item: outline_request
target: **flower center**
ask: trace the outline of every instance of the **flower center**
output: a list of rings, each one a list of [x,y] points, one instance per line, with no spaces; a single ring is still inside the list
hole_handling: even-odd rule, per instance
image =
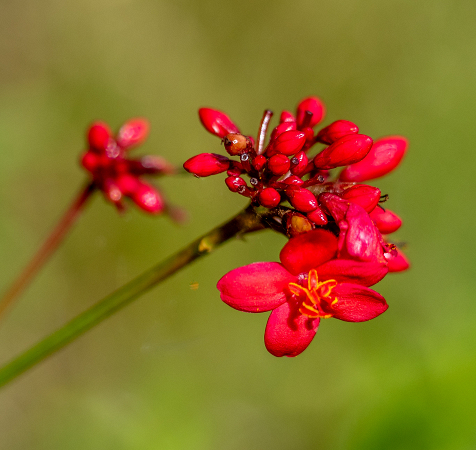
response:
[[[299,310],[301,314],[308,316],[310,318],[328,318],[333,317],[332,306],[336,304],[338,300],[332,293],[332,291],[337,285],[336,280],[332,279],[321,282],[319,282],[317,272],[314,268],[308,273],[307,288],[295,283],[290,283],[288,285],[290,292],[299,298],[300,302]]]

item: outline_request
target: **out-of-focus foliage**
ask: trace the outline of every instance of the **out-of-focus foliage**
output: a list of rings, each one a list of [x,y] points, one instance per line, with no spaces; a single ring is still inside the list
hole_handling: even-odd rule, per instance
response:
[[[220,152],[219,141],[201,128],[196,111],[202,105],[226,111],[245,133],[255,134],[263,109],[291,109],[306,95],[319,95],[329,108],[326,123],[338,119],[352,120],[367,135],[404,134],[412,145],[401,168],[377,183],[405,222],[397,240],[407,242],[406,252],[414,265],[409,273],[389,275],[379,287],[391,306],[379,319],[361,325],[324,320],[313,345],[295,360],[270,357],[261,341],[266,314],[244,316],[221,303],[214,283],[229,269],[255,261],[276,259],[284,238],[268,232],[230,243],[180,273],[0,392],[2,449],[220,449],[464,449],[476,447],[476,356],[476,317],[474,263],[476,103],[475,2],[468,0],[437,0],[431,3],[406,0],[281,1],[104,0],[23,2],[0,1],[0,288],[4,289],[42,241],[85,179],[77,160],[85,147],[84,130],[94,118],[119,125],[132,116],[147,116],[151,122],[151,135],[141,152],[161,154],[176,165],[200,151]],[[76,227],[0,328],[0,359],[4,362],[140,272],[239,210],[247,202],[228,192],[220,177],[199,180],[185,176],[159,181],[171,201],[190,209],[190,224],[177,228],[166,218],[152,218],[132,209],[122,218],[97,195]]]

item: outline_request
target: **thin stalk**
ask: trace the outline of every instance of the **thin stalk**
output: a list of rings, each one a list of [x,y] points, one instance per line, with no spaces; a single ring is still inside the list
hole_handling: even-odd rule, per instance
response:
[[[223,243],[238,235],[260,230],[268,226],[264,219],[256,213],[252,207],[248,207],[225,223],[213,229],[188,245],[183,249],[131,281],[93,306],[41,341],[0,369],[0,387],[13,380],[24,372],[37,364],[81,335],[146,292],[151,288],[200,257],[206,255]]]
[[[43,244],[27,265],[0,299],[0,320],[4,316],[6,311],[27,287],[37,273],[43,266],[58,247],[67,233],[80,215],[86,202],[94,191],[96,186],[92,183],[88,183],[79,193],[75,198],[56,226]]]

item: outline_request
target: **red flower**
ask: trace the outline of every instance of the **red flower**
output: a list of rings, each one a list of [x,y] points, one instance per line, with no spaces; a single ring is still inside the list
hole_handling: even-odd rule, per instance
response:
[[[220,279],[217,286],[224,302],[236,309],[248,312],[262,312],[272,310],[265,330],[265,344],[269,352],[276,356],[297,356],[309,345],[315,334],[321,319],[333,317],[344,321],[357,322],[370,320],[384,312],[388,306],[384,298],[376,292],[368,288],[382,279],[387,272],[386,263],[374,261],[366,262],[349,259],[337,259],[338,239],[329,231],[318,229],[294,237],[284,246],[280,254],[281,263],[271,262],[261,262],[234,269]]]
[[[132,119],[125,123],[119,131],[115,138],[106,123],[94,122],[88,130],[88,137],[89,149],[83,154],[81,162],[84,168],[89,171],[97,188],[103,192],[107,200],[111,201],[120,209],[124,209],[123,200],[124,195],[131,198],[139,207],[150,213],[160,213],[165,209],[165,203],[163,197],[157,189],[141,180],[141,176],[147,174],[155,175],[174,172],[172,166],[163,159],[156,156],[146,156],[139,159],[131,159],[126,157],[126,152],[140,144],[145,140],[148,134],[149,126],[147,121],[143,119]]]

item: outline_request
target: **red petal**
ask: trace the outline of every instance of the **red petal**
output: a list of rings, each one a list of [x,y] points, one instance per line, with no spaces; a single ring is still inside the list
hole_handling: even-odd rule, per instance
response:
[[[351,283],[366,286],[372,286],[381,280],[388,273],[388,269],[385,263],[369,262],[365,262],[343,259],[333,259],[323,264],[316,269],[320,280],[334,279],[339,283]]]
[[[406,257],[401,250],[397,248],[397,256],[392,257],[391,255],[388,259],[388,266],[389,272],[401,272],[406,270],[410,268],[410,264]]]
[[[332,293],[339,300],[332,308],[333,317],[342,320],[350,322],[360,322],[370,320],[385,312],[388,306],[383,296],[371,289],[357,285],[344,283],[340,283],[333,289]]]
[[[335,257],[337,250],[337,238],[331,232],[321,229],[317,229],[291,238],[285,245],[280,253],[280,259],[282,263],[292,274],[297,275],[301,273],[306,273],[310,270],[319,266],[329,260]]]
[[[347,167],[340,175],[341,181],[355,181],[359,182],[377,178],[383,176],[397,167],[405,154],[408,146],[408,142],[406,138],[399,136],[391,136],[377,140],[373,145],[372,148],[365,158],[360,161]]]
[[[280,357],[284,356],[293,357],[298,355],[307,348],[314,337],[319,324],[319,319],[311,319],[301,314],[287,302],[272,312],[268,320],[265,331],[265,344],[268,351],[275,356]]]
[[[383,234],[389,234],[394,232],[398,230],[402,224],[402,220],[393,212],[387,209],[377,206],[370,214],[371,219],[373,220],[379,230]]]
[[[285,290],[288,284],[296,281],[296,277],[290,274],[281,264],[274,262],[258,262],[232,270],[222,277],[218,282],[217,287],[221,294],[221,299],[230,306],[238,310],[248,312],[259,312],[268,311],[277,307],[286,301],[286,297]]]
[[[240,133],[238,128],[231,120],[226,114],[220,111],[209,108],[199,108],[199,116],[202,123],[207,130],[211,133],[223,139],[227,134],[232,133]]]
[[[120,129],[117,136],[117,141],[118,145],[125,149],[128,149],[139,145],[144,142],[148,135],[149,131],[149,124],[147,120],[140,118],[135,118],[137,119],[132,119],[126,122]]]
[[[365,211],[369,213],[374,210],[380,200],[381,192],[378,188],[364,184],[356,184],[347,189],[341,194],[344,199],[349,201],[362,207]]]
[[[360,134],[352,134],[343,137],[334,142],[334,143],[320,152],[314,159],[314,165],[319,169],[331,169],[337,167],[355,163],[363,159],[369,152],[372,146],[372,139],[368,136]]]

